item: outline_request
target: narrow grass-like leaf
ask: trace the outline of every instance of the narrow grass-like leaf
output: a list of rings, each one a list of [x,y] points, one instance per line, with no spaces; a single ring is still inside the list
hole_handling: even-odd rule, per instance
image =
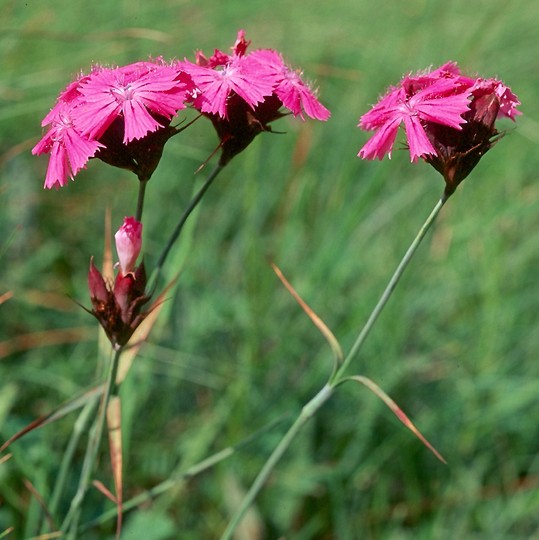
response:
[[[148,315],[136,329],[127,346],[122,353],[116,379],[116,385],[121,384],[127,375],[135,358],[156,322],[167,294],[177,281],[179,274],[167,285],[149,309]]]
[[[38,418],[26,426],[7,440],[0,448],[0,452],[2,452],[14,442],[33,430],[64,417],[69,413],[81,407],[92,399],[95,399],[103,393],[103,385],[99,385],[81,395],[71,399],[63,403],[48,414]]]
[[[50,529],[57,529],[56,523],[55,525],[54,519],[49,510],[43,498],[36,488],[28,479],[24,479],[24,483],[26,487],[32,494],[37,501],[42,510],[49,525]]]
[[[9,292],[4,293],[1,295],[0,296],[0,305],[1,305],[8,300],[13,296],[13,292],[11,291],[7,291]]]
[[[105,280],[109,280],[112,282],[114,279],[114,268],[112,256],[112,242],[111,238],[112,234],[111,230],[111,211],[110,207],[107,207],[105,215],[105,229],[104,248],[103,257],[102,274]]]
[[[342,363],[343,357],[343,353],[339,343],[335,336],[324,322],[310,307],[300,296],[285,277],[280,269],[273,263],[270,264],[277,276],[290,293],[309,317],[313,323],[324,337],[328,343],[334,355],[334,371],[339,364]]]
[[[100,481],[98,480],[92,480],[92,485],[99,491],[108,499],[115,504],[117,503],[117,500],[113,493]]]
[[[2,532],[0,532],[0,540],[7,537],[10,533],[14,531],[14,527],[9,527]]]
[[[157,497],[176,487],[186,480],[193,478],[206,471],[233,455],[288,419],[288,415],[283,415],[269,423],[235,445],[223,449],[199,462],[187,468],[183,468],[159,484],[148,490],[147,490],[124,502],[123,507],[124,512],[138,507],[153,500]],[[102,524],[115,517],[116,513],[116,509],[111,509],[89,522],[83,525],[79,530],[85,532],[91,528]]]
[[[121,425],[121,407],[120,396],[114,394],[110,399],[107,408],[107,422],[109,441],[111,465],[113,474],[116,497],[117,513],[117,524],[116,537],[120,538],[122,523],[123,482],[122,436]]]
[[[16,352],[34,349],[40,347],[57,345],[71,343],[78,343],[82,341],[87,341],[95,339],[94,331],[92,327],[78,327],[74,328],[68,328],[56,329],[34,332],[16,336],[10,339],[0,342],[0,359],[4,358]]]
[[[448,464],[442,456],[428,441],[415,426],[408,417],[396,403],[375,383],[369,378],[362,376],[351,376],[343,379],[339,382],[339,385],[347,381],[354,381],[365,386],[378,396],[390,409],[405,426],[443,463]]]

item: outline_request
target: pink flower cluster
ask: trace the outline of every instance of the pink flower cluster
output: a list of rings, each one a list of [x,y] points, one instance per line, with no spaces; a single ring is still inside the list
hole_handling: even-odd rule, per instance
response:
[[[520,103],[511,90],[500,81],[493,79],[470,78],[462,75],[456,63],[450,62],[433,71],[404,77],[396,87],[390,88],[386,95],[368,112],[361,117],[359,125],[363,130],[375,130],[375,135],[360,149],[359,156],[365,159],[382,159],[387,153],[390,158],[392,149],[400,125],[404,124],[411,160],[416,161],[419,157],[434,156],[438,154],[432,140],[431,128],[437,125],[460,131],[467,122],[463,115],[469,112],[472,101],[488,94],[496,97],[498,104],[497,116],[504,116],[513,120],[520,113],[516,108]]]
[[[187,61],[167,64],[161,59],[114,68],[95,66],[89,75],[81,75],[61,93],[54,107],[41,123],[49,129],[32,151],[33,154],[51,154],[44,187],[50,188],[63,186],[82,169],[90,158],[97,157],[112,165],[132,170],[142,180],[148,180],[158,163],[166,140],[180,131],[170,125],[172,118],[189,104],[211,118],[215,125],[214,117],[230,124],[225,131],[227,140],[241,138],[233,146],[240,149],[227,156],[227,161],[253,139],[253,129],[249,130],[250,140],[246,143],[243,125],[247,111],[251,112],[258,131],[269,130],[267,123],[281,116],[278,110],[281,106],[288,108],[294,116],[304,118],[303,113],[315,119],[326,120],[331,113],[319,103],[311,89],[303,82],[299,73],[288,68],[279,53],[269,49],[258,50],[246,55],[247,42],[243,31],[239,31],[231,56],[217,50],[208,60],[199,52],[195,64]],[[243,114],[238,116],[238,104]],[[224,135],[217,129],[222,141]],[[256,119],[258,109],[260,118]]]

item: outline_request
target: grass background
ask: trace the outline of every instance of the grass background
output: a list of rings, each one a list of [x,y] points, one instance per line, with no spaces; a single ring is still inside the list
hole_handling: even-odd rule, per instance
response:
[[[330,353],[324,341],[272,273],[268,261],[275,262],[348,350],[406,247],[443,190],[441,177],[425,164],[410,165],[406,151],[395,151],[393,161],[363,162],[354,157],[368,136],[355,128],[359,117],[402,74],[455,59],[468,73],[501,77],[524,103],[516,128],[506,121],[507,136],[485,158],[448,203],[351,370],[372,378],[401,405],[450,463],[444,467],[365,389],[344,386],[294,443],[256,503],[251,529],[240,538],[341,539],[539,539],[539,330],[538,169],[539,5],[531,2],[417,0],[369,2],[365,0],[242,2],[163,0],[154,1],[0,0],[0,292],[14,295],[0,306],[0,439],[5,440],[23,426],[98,380],[96,325],[69,297],[87,305],[86,274],[90,255],[102,260],[105,208],[111,207],[114,229],[135,209],[137,180],[128,173],[93,161],[69,186],[57,191],[42,191],[47,159],[31,157],[30,150],[40,135],[40,122],[61,89],[90,63],[121,64],[160,55],[168,59],[231,46],[240,27],[255,46],[275,48],[319,86],[321,99],[333,114],[326,124],[283,119],[274,125],[287,135],[262,135],[224,171],[203,202],[194,228],[177,249],[167,268],[170,277],[183,268],[179,286],[122,389],[126,499],[164,480],[179,466],[188,466],[243,438],[286,412],[296,412],[323,384],[330,368]],[[126,516],[123,539],[216,538],[286,426],[282,424],[226,461]],[[29,434],[12,446],[13,458],[0,466],[0,532],[13,525],[12,539],[37,535],[40,508],[23,483],[28,478],[47,502],[76,414]],[[150,267],[194,188],[193,172],[217,144],[210,125],[200,122],[169,143],[149,186],[145,214],[145,258]],[[92,491],[84,518],[90,519],[111,505]],[[115,527],[113,522],[84,534],[84,538],[109,538]],[[111,486],[105,445],[97,477]]]

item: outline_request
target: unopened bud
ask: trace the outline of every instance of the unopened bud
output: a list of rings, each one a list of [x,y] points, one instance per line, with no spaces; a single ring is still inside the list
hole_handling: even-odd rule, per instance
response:
[[[138,222],[134,217],[126,217],[123,224],[115,235],[116,247],[119,259],[121,274],[125,275],[134,271],[137,259],[140,253],[142,242],[142,223]]]

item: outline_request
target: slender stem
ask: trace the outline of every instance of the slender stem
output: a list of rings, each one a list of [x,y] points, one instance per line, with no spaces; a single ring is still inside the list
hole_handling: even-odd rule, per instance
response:
[[[193,198],[181,216],[158,260],[155,267],[151,282],[148,287],[148,290],[152,290],[156,283],[159,274],[172,247],[178,238],[187,220],[219,173],[223,169],[223,165],[218,164],[210,174],[203,185]]]
[[[148,180],[139,180],[139,187],[137,204],[136,211],[135,219],[140,222],[142,221],[142,217],[144,201],[145,193]]]
[[[339,368],[331,377],[328,384],[334,386],[338,384],[340,379],[348,367],[352,360],[360,350],[380,314],[384,308],[410,261],[414,255],[422,240],[432,225],[441,209],[449,197],[444,194],[437,203],[432,211],[422,226],[400,262],[368,319],[358,336],[352,347]]]
[[[135,217],[138,222],[142,221],[142,217],[144,202],[145,192],[147,184],[150,178],[149,177],[139,176],[139,187],[137,204],[136,213]],[[173,131],[169,133],[169,137],[175,136],[183,131],[203,116],[200,114],[185,125],[178,129],[171,126],[169,129]]]
[[[353,358],[359,351],[398,283],[405,269],[448,198],[445,193],[437,203],[411,244],[395,271],[348,354],[338,369],[332,373],[328,382],[314,398],[306,404],[288,431],[283,437],[259,473],[243,500],[239,508],[232,518],[222,536],[220,540],[230,540],[236,528],[260,491],[277,463],[288,448],[301,429],[307,422],[331,396],[342,380],[343,375]]]
[[[109,399],[114,388],[122,349],[121,347],[116,347],[111,361],[108,375],[99,413],[95,420],[88,443],[80,477],[78,489],[72,501],[68,512],[61,526],[61,530],[67,533],[66,537],[75,539],[77,536],[77,530],[82,504],[90,483],[91,476],[93,472],[98,452],[106,416],[106,412]]]
[[[220,540],[230,540],[236,528],[260,491],[276,465],[304,425],[315,415],[318,410],[333,394],[334,388],[326,384],[314,398],[313,398],[303,407],[301,412],[292,425],[283,437],[266,462],[243,499],[240,506],[230,521]]]
[[[235,445],[223,449],[186,469],[174,473],[167,479],[152,488],[137,495],[124,503],[123,507],[124,513],[139,506],[144,503],[150,501],[181,483],[207,470],[236,453],[265,433],[269,431],[282,422],[285,418],[281,416],[260,429]],[[79,533],[84,532],[95,526],[100,525],[113,518],[117,515],[117,508],[112,508],[91,521],[82,525],[79,529]]]

